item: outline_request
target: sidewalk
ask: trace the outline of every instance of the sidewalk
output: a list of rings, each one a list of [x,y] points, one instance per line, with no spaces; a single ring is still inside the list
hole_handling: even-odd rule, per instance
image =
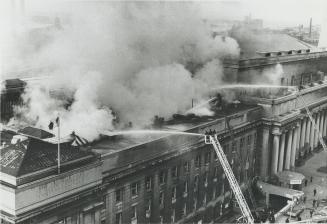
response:
[[[322,215],[327,217],[327,209],[323,209],[327,204],[320,201],[323,199],[327,199],[327,173],[317,172],[317,169],[323,166],[326,166],[327,156],[327,152],[322,151],[316,154],[306,162],[304,166],[296,168],[296,172],[302,173],[308,181],[307,187],[304,186],[302,190],[305,194],[306,198],[306,203],[301,202],[293,208],[293,212],[304,208],[304,212],[300,216],[302,220],[310,219],[310,210],[314,209],[313,217],[317,217]],[[320,200],[319,208],[313,206],[313,200]],[[285,222],[288,216],[283,216],[279,217],[278,222]],[[318,191],[315,197],[313,192],[315,188]],[[310,179],[311,175],[314,181],[310,182]],[[295,219],[290,219],[290,222],[295,221]]]

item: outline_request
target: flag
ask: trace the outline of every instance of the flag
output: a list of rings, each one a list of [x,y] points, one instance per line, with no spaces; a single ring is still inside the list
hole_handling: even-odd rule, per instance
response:
[[[49,125],[48,126],[50,130],[53,130],[54,126],[55,125],[53,121],[50,121]],[[60,125],[60,120],[58,116],[55,120],[57,127],[61,126]]]
[[[57,126],[60,126],[60,120],[58,116],[55,121],[56,121]]]
[[[54,125],[55,124],[51,121],[48,126],[50,130],[53,130]]]

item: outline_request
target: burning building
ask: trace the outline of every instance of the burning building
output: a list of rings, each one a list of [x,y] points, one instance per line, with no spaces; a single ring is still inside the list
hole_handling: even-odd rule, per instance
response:
[[[208,36],[192,7],[172,10],[169,5],[159,6],[142,4],[137,7],[124,5],[124,13],[114,10],[84,21],[85,13],[68,29],[64,23],[50,35],[49,42],[38,45],[38,63],[51,62],[55,69],[50,73],[56,78],[46,82],[49,86],[35,88],[21,80],[7,80],[1,95],[1,120],[6,123],[18,106],[21,117],[30,121],[37,127],[1,126],[1,164],[0,199],[0,218],[3,223],[134,223],[188,223],[231,222],[237,208],[229,183],[212,147],[205,143],[204,135],[215,133],[220,141],[235,176],[251,208],[256,209],[251,190],[257,180],[300,189],[302,181],[292,184],[291,179],[287,174],[305,162],[314,152],[319,151],[318,133],[314,128],[306,109],[309,108],[323,138],[327,136],[326,98],[327,84],[325,80],[327,51],[312,52],[308,49],[292,49],[284,51],[265,49],[255,52],[251,48],[251,58],[242,57],[238,59],[239,47],[234,39]],[[46,131],[48,124],[59,112],[61,116],[61,142],[57,140],[56,133]],[[138,10],[148,10],[152,18],[144,18]],[[51,91],[58,86],[63,86],[55,98]],[[263,188],[269,205],[269,196],[276,193]],[[166,16],[166,9],[173,11],[176,16]],[[210,95],[215,95],[203,104],[199,102]],[[99,26],[101,20],[116,22]],[[258,20],[253,26],[261,29],[261,24]],[[113,20],[107,19],[108,14],[116,16]],[[129,25],[121,29],[116,23]],[[189,108],[197,99],[199,104]]]
[[[307,81],[301,86],[285,86],[242,84],[226,85],[214,91],[217,95],[202,106],[210,109],[211,113],[207,115],[192,114],[192,110],[185,114],[176,114],[166,121],[157,116],[156,123],[156,130],[138,131],[133,127],[126,131],[103,132],[100,138],[90,143],[71,136],[60,143],[61,150],[60,159],[62,163],[61,172],[57,173],[57,141],[53,134],[33,128],[11,130],[4,126],[1,132],[1,198],[7,198],[1,201],[1,217],[4,223],[96,223],[195,222],[222,222],[231,221],[235,204],[229,184],[211,146],[205,145],[203,134],[216,133],[236,177],[252,208],[250,188],[254,177],[259,177],[263,181],[281,181],[282,185],[290,181],[285,172],[293,170],[320,149],[317,132],[313,128],[305,108],[310,109],[323,137],[327,136],[326,98],[327,84],[321,79]],[[250,58],[249,62],[240,62],[237,74],[241,79],[246,69],[257,69]],[[302,59],[315,63],[310,54],[319,55],[318,62],[326,60],[325,52],[304,54]],[[292,55],[274,57],[286,57],[289,65]],[[295,80],[301,77],[301,73],[294,73]],[[19,95],[23,86],[15,89]],[[298,62],[298,55],[294,55],[294,61]],[[265,60],[261,66],[267,66]],[[301,188],[298,184],[292,188]],[[73,143],[75,139],[80,144]],[[265,192],[269,195],[275,192]],[[17,104],[21,102],[18,97]]]

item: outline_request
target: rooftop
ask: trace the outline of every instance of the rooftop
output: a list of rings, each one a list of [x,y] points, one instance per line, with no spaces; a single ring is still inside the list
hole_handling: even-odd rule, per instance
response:
[[[142,130],[131,130],[116,132],[118,133],[112,132],[112,135],[104,135],[100,140],[95,142],[90,146],[94,151],[103,155],[109,154],[126,149],[136,147],[140,145],[146,146],[144,145],[151,144],[155,141],[167,144],[163,139],[168,136],[173,139],[178,135],[181,141],[185,140],[190,141],[190,139],[194,139],[198,140],[200,136],[196,136],[181,134],[177,132],[199,133],[199,127],[203,127],[208,125],[213,122],[217,122],[219,120],[223,120],[227,117],[232,117],[236,114],[243,114],[253,110],[258,110],[260,107],[256,105],[246,105],[239,102],[236,106],[233,104],[229,104],[222,109],[221,108],[215,111],[213,116],[207,116],[185,115],[173,116],[176,117],[164,122],[161,126],[156,129]],[[154,147],[155,147],[158,152],[159,148],[157,143]]]
[[[3,129],[1,132],[1,141],[3,145],[0,150],[0,158],[1,172],[12,176],[19,177],[49,168],[56,168],[57,164],[57,144],[53,144],[36,137],[21,135],[19,133],[9,130]],[[65,164],[78,162],[82,160],[94,158],[95,154],[89,151],[84,151],[77,147],[71,145],[72,142],[66,142],[61,144],[61,162],[64,166]],[[37,135],[45,131],[41,130],[37,131],[33,130]],[[17,136],[21,137],[19,141],[12,141],[15,137],[17,140]]]

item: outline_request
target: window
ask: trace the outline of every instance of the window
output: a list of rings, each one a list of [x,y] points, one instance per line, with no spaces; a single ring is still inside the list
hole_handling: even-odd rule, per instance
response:
[[[218,156],[217,156],[216,152],[212,153],[214,154],[214,160],[217,161],[218,160]],[[225,146],[224,147],[225,149]]]
[[[162,206],[164,205],[164,193],[162,190],[159,195],[159,205]]]
[[[146,210],[149,211],[151,210],[151,199],[148,199],[147,201],[147,205]]]
[[[245,141],[245,139],[243,136],[240,140],[240,148],[242,149],[243,148],[245,144],[244,145]]]
[[[196,175],[194,179],[194,191],[197,191],[198,190],[199,176],[200,175]]]
[[[137,206],[135,205],[131,207],[132,213],[132,217],[130,218],[134,219],[137,219]]]
[[[116,212],[116,216],[115,223],[118,224],[122,224],[122,212],[118,212],[117,214]]]
[[[188,192],[188,183],[186,180],[183,185],[183,196],[186,197]]]
[[[235,153],[236,151],[236,141],[233,141],[232,144],[232,153]]]
[[[138,195],[138,184],[139,183],[135,182],[131,184],[131,193],[132,197],[134,197]]]
[[[188,181],[185,181],[184,184],[183,190],[186,194],[188,191]]]
[[[210,152],[207,152],[205,155],[205,164],[209,164],[210,162]]]
[[[106,194],[103,198],[104,205],[103,208],[106,208],[107,206],[106,196],[107,198]]]
[[[176,201],[176,196],[177,190],[175,185],[172,189],[172,203],[175,203]]]
[[[217,166],[214,168],[214,172],[213,181],[216,182],[218,181],[218,175],[219,171],[218,173],[219,170]]]
[[[123,192],[123,189],[121,188],[117,190],[116,191],[115,195],[116,193],[116,203],[118,203],[122,202],[122,200],[123,194],[122,196]]]
[[[250,146],[252,142],[252,135],[248,135],[247,138],[247,145]]]
[[[218,177],[218,170],[219,170],[217,166],[214,168],[214,176],[215,178]]]
[[[207,201],[207,196],[205,192],[203,200],[203,204],[206,205]]]
[[[160,184],[164,184],[166,180],[165,181],[166,177],[165,171],[161,171],[159,175],[159,182]]]
[[[171,171],[171,174],[172,178],[177,178],[178,176],[178,167],[176,166],[174,166]]]
[[[197,155],[195,161],[195,167],[198,168],[201,166],[201,156],[199,155]]]
[[[229,144],[225,144],[227,145],[224,145],[223,150],[226,155],[228,155],[229,149]]]
[[[208,175],[209,177],[208,172],[205,172],[205,176],[204,183],[206,188],[208,184]]]
[[[190,170],[190,165],[188,161],[187,161],[185,162],[184,163],[184,172],[189,172]]]
[[[193,203],[193,210],[195,211],[197,208],[197,198],[194,198]]]
[[[216,187],[214,187],[213,190],[213,195],[212,199],[213,201],[216,197]]]
[[[146,209],[146,218],[150,218],[151,214],[151,199],[149,199],[147,200]]]
[[[173,209],[172,212],[171,219],[172,223],[175,223],[175,209]]]
[[[187,211],[187,207],[186,203],[184,203],[182,211],[182,216],[185,216]]]
[[[148,191],[150,191],[152,187],[152,178],[150,177],[146,177],[145,184],[147,192]]]
[[[254,149],[255,147],[256,149],[257,138],[257,134],[255,131],[253,138]]]

